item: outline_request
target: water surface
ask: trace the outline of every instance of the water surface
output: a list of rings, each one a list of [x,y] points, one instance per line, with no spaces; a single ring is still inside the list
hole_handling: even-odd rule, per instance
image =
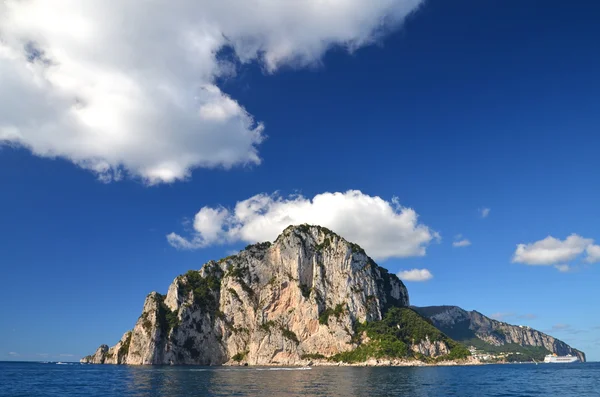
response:
[[[570,364],[526,364],[459,367],[403,367],[381,368],[341,367],[317,367],[305,370],[294,368],[214,367],[148,367],[85,365],[75,364],[67,365],[32,363],[6,363],[0,363],[0,396],[22,397],[53,396],[83,396],[87,397],[130,396],[142,397],[217,396],[404,396],[584,396],[600,397],[600,363]]]

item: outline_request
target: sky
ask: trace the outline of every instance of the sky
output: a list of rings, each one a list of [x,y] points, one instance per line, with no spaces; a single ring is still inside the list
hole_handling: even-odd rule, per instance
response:
[[[307,0],[295,4],[264,0],[155,2],[140,14],[135,1],[9,0],[0,5],[0,299],[4,302],[0,324],[0,360],[76,361],[104,343],[112,345],[134,325],[149,291],[165,292],[175,276],[241,249],[250,242],[272,240],[290,223],[322,224],[362,246],[376,261],[405,280],[413,306],[452,305],[544,331],[587,353],[589,360],[600,360],[600,319],[597,314],[600,273],[600,189],[597,182],[600,168],[600,51],[600,5],[589,1],[401,0],[326,2]]]

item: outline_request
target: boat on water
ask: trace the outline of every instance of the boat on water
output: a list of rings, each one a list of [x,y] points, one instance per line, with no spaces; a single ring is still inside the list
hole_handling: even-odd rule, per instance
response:
[[[573,356],[569,354],[565,356],[559,356],[556,354],[545,355],[544,362],[547,363],[570,363],[577,362],[579,361],[578,357],[574,356]]]

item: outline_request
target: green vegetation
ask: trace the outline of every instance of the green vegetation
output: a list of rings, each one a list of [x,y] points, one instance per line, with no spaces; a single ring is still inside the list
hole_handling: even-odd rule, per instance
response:
[[[351,247],[352,253],[358,253],[366,255],[364,249],[357,244],[349,242],[348,241],[348,245]]]
[[[254,298],[255,294],[253,290],[250,287],[245,280],[248,276],[249,279],[249,271],[247,267],[236,266],[230,263],[227,267],[227,272],[226,276],[234,278],[240,285],[242,289],[249,297]]]
[[[261,325],[261,329],[265,331],[266,332],[270,332],[270,331],[272,327],[276,327],[277,324],[273,321],[271,320],[266,322]]]
[[[296,334],[292,331],[286,328],[282,327],[280,327],[283,337],[296,343],[297,344],[299,344],[299,341]]]
[[[312,290],[312,288],[308,287],[309,286],[303,284],[299,284],[299,287],[304,298],[308,299]]]
[[[306,360],[316,360],[325,359],[327,358],[323,355],[318,353],[311,353],[307,354],[303,354],[301,355],[301,359]]]
[[[177,312],[173,312],[164,302],[165,296],[163,295],[157,294],[158,302],[157,321],[158,325],[161,330],[165,335],[169,333],[172,329],[176,329],[180,326],[180,321],[178,317]]]
[[[118,362],[121,362],[122,358],[127,356],[129,350],[133,332],[129,332],[125,340],[121,346],[117,354],[118,354]]]
[[[220,292],[222,274],[221,270],[215,262],[210,262],[205,265],[205,276],[203,277],[199,271],[189,270],[183,277],[185,283],[180,285],[179,293],[184,296],[188,296],[191,291],[193,294],[194,303],[211,314],[214,314],[218,306],[217,297]]]
[[[231,288],[228,288],[228,292],[235,298],[239,301],[241,302],[241,300],[235,289]]]
[[[248,328],[242,327],[238,327],[232,326],[232,331],[235,333],[242,333],[249,334],[250,332]]]
[[[244,352],[239,352],[237,353],[231,358],[233,361],[240,362],[246,358],[249,352],[247,351],[242,351]]]
[[[322,251],[331,245],[331,241],[329,237],[325,237],[324,241],[321,243],[315,246],[316,251],[322,252],[320,251]]]
[[[142,326],[147,332],[151,332],[152,324],[148,317],[148,313],[144,311],[140,317],[142,320]]]
[[[272,245],[271,242],[265,242],[248,245],[245,248],[245,250],[253,250],[251,249],[265,250],[269,248]]]
[[[330,315],[334,315],[338,320],[343,313],[344,313],[345,309],[344,304],[337,304],[335,308],[334,309],[328,308],[327,308],[323,311],[319,317],[319,323],[323,325],[327,325],[329,320]]]
[[[418,343],[427,338],[433,342],[437,341],[444,342],[451,349],[449,355],[435,360],[448,359],[464,359],[470,354],[466,347],[450,339],[442,333],[429,322],[411,309],[394,307],[388,310],[383,319],[379,321],[360,323],[355,323],[355,335],[360,339],[364,332],[371,341],[359,345],[355,350],[338,354],[332,357],[332,361],[355,362],[361,362],[371,358],[425,358],[421,355],[414,354],[409,348],[410,345]]]
[[[510,362],[525,362],[534,360],[538,361],[542,361],[547,354],[551,354],[552,353],[543,347],[531,346],[523,346],[513,343],[497,346],[489,344],[477,338],[462,342],[466,345],[475,347],[477,350],[494,355],[497,355],[501,353],[507,353],[506,360]]]
[[[273,320],[269,320],[261,325],[260,328],[264,331],[270,333],[273,328],[278,328],[281,332],[283,337],[292,341],[296,343],[299,343],[299,341],[296,334],[292,331],[280,325],[274,321]]]

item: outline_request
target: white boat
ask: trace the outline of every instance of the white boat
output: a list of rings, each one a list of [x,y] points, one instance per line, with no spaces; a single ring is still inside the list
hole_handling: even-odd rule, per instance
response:
[[[546,355],[544,359],[545,364],[546,363],[571,363],[579,361],[578,357],[573,356],[569,354],[565,356],[559,356],[555,354],[550,354],[552,355]]]

